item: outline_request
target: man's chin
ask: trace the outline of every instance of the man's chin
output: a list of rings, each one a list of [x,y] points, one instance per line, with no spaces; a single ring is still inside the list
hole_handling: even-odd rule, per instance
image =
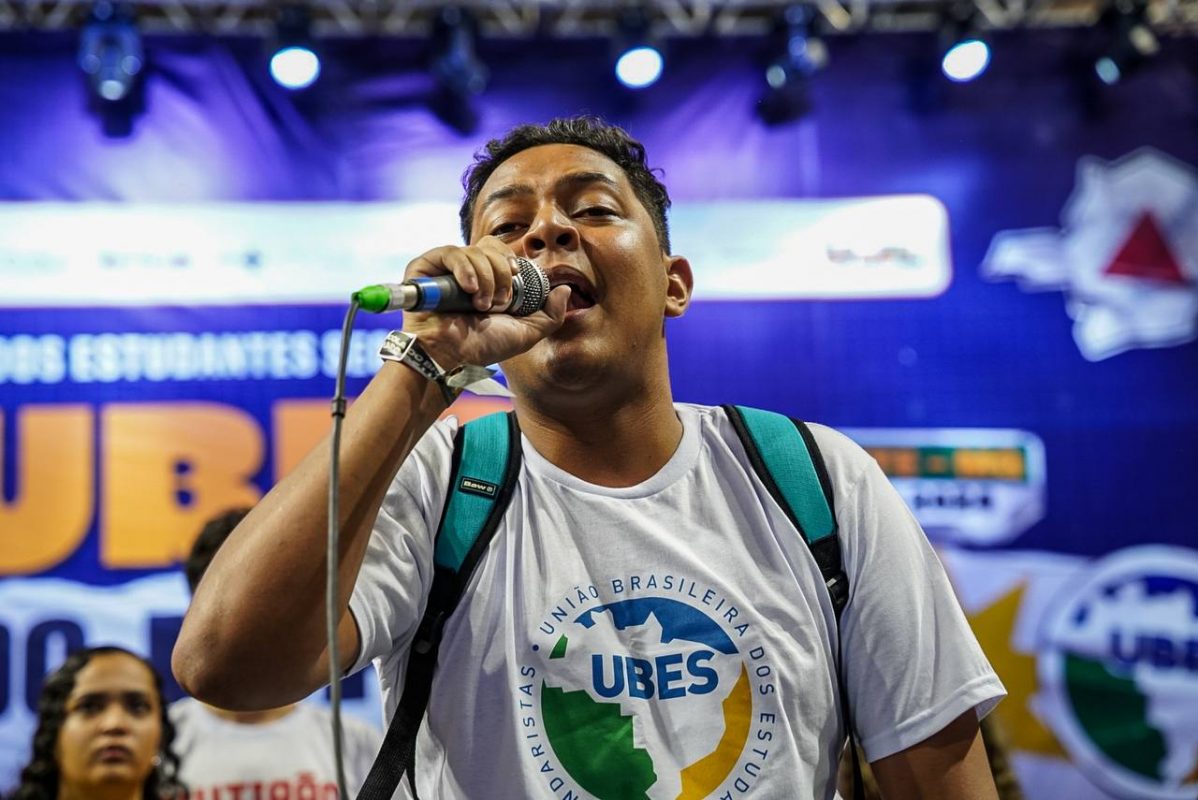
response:
[[[558,394],[570,395],[594,389],[604,381],[604,372],[600,360],[589,357],[583,348],[574,346],[575,343],[545,339],[530,351],[504,363],[503,368],[510,387],[517,395],[533,398]]]

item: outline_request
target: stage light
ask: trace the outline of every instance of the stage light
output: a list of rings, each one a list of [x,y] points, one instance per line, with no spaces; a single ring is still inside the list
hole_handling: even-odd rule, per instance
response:
[[[652,46],[642,45],[625,50],[618,58],[615,69],[618,80],[626,87],[636,89],[646,88],[656,82],[661,76],[664,65],[664,60],[660,52]]]
[[[989,46],[981,39],[970,37],[958,41],[949,47],[942,58],[941,69],[945,76],[956,82],[969,82],[983,74],[989,65],[991,57]]]
[[[315,82],[320,73],[320,60],[313,51],[304,46],[289,46],[276,51],[270,61],[270,71],[273,78],[279,85],[292,90],[303,89]]]
[[[473,15],[461,8],[448,7],[441,10],[434,25],[432,40],[433,55],[431,63],[432,74],[441,86],[463,97],[478,95],[485,90],[489,77],[489,71],[479,58],[476,51],[477,23]]]
[[[980,31],[979,18],[975,5],[971,2],[958,2],[944,9],[939,33],[940,65],[942,74],[955,83],[966,83],[979,78],[990,65],[992,54],[988,43]]]
[[[93,96],[103,103],[116,104],[128,99],[132,94],[143,71],[144,57],[141,41],[132,10],[127,6],[106,2],[97,2],[81,32],[78,62],[86,76]]]
[[[289,4],[281,7],[276,23],[275,49],[269,60],[270,74],[277,84],[295,92],[309,87],[318,79],[321,72],[321,65],[319,57],[311,45],[309,8],[302,5]]]
[[[630,5],[619,17],[617,33],[614,42],[616,54],[614,68],[617,80],[625,87],[637,90],[646,88],[657,82],[664,70],[664,54],[652,36],[648,20],[643,9]]]
[[[779,40],[779,52],[769,62],[765,70],[767,89],[757,108],[759,116],[768,124],[780,124],[796,120],[807,114],[811,107],[809,85],[811,77],[826,66],[828,59],[827,49],[822,40],[812,34],[818,13],[810,6],[799,4],[786,8],[775,26],[775,38]]]
[[[477,20],[468,10],[452,6],[441,9],[434,22],[432,34],[432,54],[429,67],[437,88],[428,102],[437,117],[454,130],[464,135],[475,132],[478,125],[478,115],[472,100],[485,90],[489,79],[489,70],[479,57],[476,50],[477,32]]]
[[[1109,85],[1117,84],[1124,76],[1155,55],[1160,49],[1159,41],[1146,20],[1146,4],[1141,0],[1117,0],[1104,13],[1102,20],[1111,32],[1112,40],[1107,50],[1095,61],[1094,70],[1100,80]]]

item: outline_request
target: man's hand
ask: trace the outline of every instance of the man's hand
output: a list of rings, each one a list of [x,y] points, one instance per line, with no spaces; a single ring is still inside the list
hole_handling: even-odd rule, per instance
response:
[[[418,336],[423,345],[443,369],[450,370],[461,364],[490,365],[522,353],[556,330],[564,320],[570,291],[566,286],[551,290],[543,309],[527,316],[517,317],[506,314],[452,314],[433,312],[405,312],[403,331]],[[445,246],[432,249],[413,260],[405,270],[405,280],[451,273],[460,286],[474,297],[474,306],[480,313],[505,306],[511,301],[513,277],[518,271],[515,261],[516,254],[500,239],[489,235],[470,246]]]

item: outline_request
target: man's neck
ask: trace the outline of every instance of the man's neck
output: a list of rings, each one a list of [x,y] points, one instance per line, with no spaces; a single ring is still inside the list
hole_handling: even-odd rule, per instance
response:
[[[682,437],[683,427],[675,412],[667,385],[663,391],[622,402],[615,407],[595,406],[570,409],[568,413],[518,399],[515,403],[522,431],[540,455],[556,466],[586,482],[607,487],[624,487],[636,485],[648,479],[663,467],[674,453]]]
[[[143,793],[142,785],[137,784],[112,783],[84,786],[68,786],[60,781],[58,791],[57,800],[141,800]]]
[[[281,718],[293,712],[297,706],[293,704],[277,708],[258,711],[231,711],[204,704],[206,710],[218,717],[238,724],[253,725],[264,724]]]

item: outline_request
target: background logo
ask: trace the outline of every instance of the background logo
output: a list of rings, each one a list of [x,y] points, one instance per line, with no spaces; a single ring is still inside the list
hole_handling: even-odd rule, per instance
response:
[[[1192,800],[1198,796],[1198,559],[1190,549],[1149,546],[1123,550],[1099,562],[1080,584],[1066,589],[1047,619],[1039,664],[1042,692],[1035,707],[1089,777],[1116,796],[1147,800]]]
[[[726,781],[736,766],[749,737],[754,695],[747,661],[723,627],[707,613],[678,600],[664,597],[638,597],[589,607],[554,629],[539,688],[544,731],[558,761],[579,787],[598,798],[699,798],[708,796]]]
[[[1061,289],[1068,295],[1067,312],[1075,319],[1074,338],[1084,358],[1097,361],[1137,347],[1169,347],[1192,341],[1198,333],[1198,176],[1190,166],[1151,148],[1142,148],[1112,163],[1089,157],[1079,161],[1076,186],[1062,212],[1062,228],[1004,231],[995,236],[981,268],[984,275],[994,279],[1014,277],[1028,290]]]

